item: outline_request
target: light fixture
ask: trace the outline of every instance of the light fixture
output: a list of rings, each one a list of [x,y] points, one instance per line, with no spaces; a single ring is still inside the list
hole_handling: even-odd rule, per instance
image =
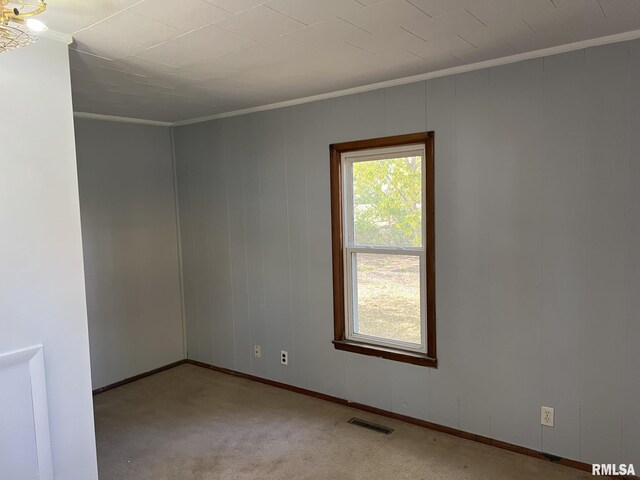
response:
[[[36,19],[30,18],[28,18],[25,23],[28,28],[33,31],[38,32],[47,31],[48,27],[42,22]]]
[[[47,31],[46,25],[33,17],[45,11],[47,3],[43,0],[35,0],[31,1],[25,0],[0,0],[0,52],[9,51],[19,47],[25,46],[37,40],[37,36],[33,32]]]

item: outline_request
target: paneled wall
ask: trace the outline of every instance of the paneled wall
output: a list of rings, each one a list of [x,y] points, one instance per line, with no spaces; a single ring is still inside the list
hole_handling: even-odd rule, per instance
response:
[[[569,458],[590,462],[640,462],[640,252],[640,41],[599,47],[335,99],[176,128],[176,142],[189,358],[269,378]],[[428,130],[435,130],[438,369],[429,369],[335,350],[332,345],[332,297],[329,174],[329,143]],[[540,405],[555,407],[556,427],[540,427]],[[289,350],[289,366],[279,365],[279,350]],[[253,344],[262,345],[262,359],[253,358]]]
[[[172,363],[183,358],[183,330],[181,309],[178,240],[170,128],[76,119],[75,123],[86,282],[93,389]]]

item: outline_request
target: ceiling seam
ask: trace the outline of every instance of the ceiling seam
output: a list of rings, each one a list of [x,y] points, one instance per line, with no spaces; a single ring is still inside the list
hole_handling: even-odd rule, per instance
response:
[[[72,36],[87,29],[91,28],[113,17],[134,7],[139,4],[144,2],[146,0],[141,0],[137,2],[102,19],[87,26],[73,32]]]

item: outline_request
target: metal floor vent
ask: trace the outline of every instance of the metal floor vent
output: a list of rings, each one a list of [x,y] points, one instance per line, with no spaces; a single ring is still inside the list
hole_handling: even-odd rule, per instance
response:
[[[363,420],[354,417],[349,420],[348,423],[362,427],[382,433],[388,435],[392,433],[394,429],[380,425],[376,424]]]

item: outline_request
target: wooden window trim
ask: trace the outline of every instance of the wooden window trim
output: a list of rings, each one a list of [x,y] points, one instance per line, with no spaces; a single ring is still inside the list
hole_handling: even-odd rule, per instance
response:
[[[330,164],[332,243],[334,322],[334,347],[339,350],[384,358],[396,361],[437,368],[436,341],[435,268],[435,240],[434,157],[434,131],[347,142],[330,145]],[[357,342],[346,338],[345,311],[345,290],[343,257],[344,241],[344,214],[342,153],[370,149],[410,145],[424,145],[426,156],[425,194],[426,202],[424,213],[426,217],[426,268],[427,316],[426,320],[427,336],[427,354]]]

